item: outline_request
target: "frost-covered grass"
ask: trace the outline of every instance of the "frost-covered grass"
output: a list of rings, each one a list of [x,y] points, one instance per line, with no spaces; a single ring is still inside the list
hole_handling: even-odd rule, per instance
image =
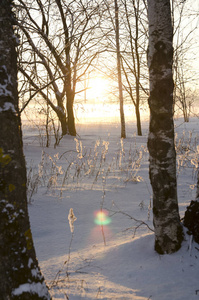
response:
[[[154,240],[151,201],[151,189],[148,174],[148,159],[147,144],[148,125],[146,121],[143,125],[143,137],[137,137],[135,123],[127,123],[127,139],[121,141],[119,124],[104,124],[78,125],[77,129],[79,136],[75,139],[68,136],[63,138],[58,147],[42,148],[40,144],[40,136],[34,128],[24,126],[24,149],[27,162],[27,168],[29,183],[29,210],[35,247],[41,268],[48,283],[53,299],[116,299],[191,300],[199,299],[199,246],[190,240],[186,234],[181,250],[171,255],[160,256],[153,249]],[[176,120],[176,140],[179,210],[182,218],[189,201],[195,197],[195,170],[199,154],[198,143],[199,119],[193,117],[187,125],[180,119]],[[95,225],[96,211],[103,211],[107,213],[111,221],[108,225]],[[72,207],[75,218],[72,227],[69,218]]]

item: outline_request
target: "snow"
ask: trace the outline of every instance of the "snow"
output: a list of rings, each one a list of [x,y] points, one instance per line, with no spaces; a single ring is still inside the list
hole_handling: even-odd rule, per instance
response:
[[[43,283],[37,282],[39,283],[28,283],[20,285],[20,286],[13,291],[13,296],[18,296],[26,292],[30,292],[34,295],[39,295],[39,297],[46,297],[46,299],[50,298],[48,296],[46,287],[43,281]]]
[[[20,40],[19,37],[14,34],[12,35],[14,36],[12,36],[14,40],[16,45],[18,46],[20,44]]]
[[[9,102],[5,102],[3,108],[0,107],[0,113],[4,111],[6,111],[10,110],[14,113],[16,114],[16,112],[15,108],[13,104]],[[11,96],[11,92],[7,91],[6,94],[3,95],[7,96]],[[1,91],[0,90],[0,95],[2,95]],[[0,84],[0,88],[1,90],[1,86]]]
[[[135,136],[136,128],[135,122],[128,122],[126,126],[127,130],[127,139],[120,140],[120,127],[118,123],[84,124],[77,124],[77,131],[79,136],[75,138],[68,136],[64,137],[58,147],[42,148],[39,141],[40,137],[32,127],[24,126],[24,149],[27,162],[28,173],[32,169],[32,181],[37,185],[37,192],[32,197],[29,210],[32,232],[37,255],[41,269],[50,289],[53,300],[67,299],[66,294],[70,300],[89,299],[95,299],[172,300],[194,300],[199,299],[199,247],[185,231],[185,239],[180,250],[176,253],[171,255],[158,255],[154,250],[154,240],[153,225],[151,204],[152,194],[148,173],[148,154],[147,150],[148,122],[143,122],[143,137]],[[186,125],[181,118],[175,121],[177,136],[178,153],[177,162],[179,211],[182,218],[189,201],[195,198],[195,185],[196,181],[194,165],[190,163],[198,154],[197,148],[198,144],[199,118],[192,118]],[[101,226],[95,224],[95,212],[104,209],[109,212],[110,224]],[[75,215],[75,225],[71,231],[68,216]],[[19,293],[30,286],[24,285],[14,292]],[[185,145],[192,149],[188,154],[184,151]],[[192,132],[192,139],[189,143],[188,132]]]
[[[30,258],[29,257],[28,266],[30,268],[33,262],[34,261]]]
[[[10,209],[14,210],[14,206],[12,204],[8,203],[6,204],[6,208],[10,208]],[[2,202],[2,201],[1,200],[1,202]]]
[[[2,72],[6,73],[6,75],[7,79],[4,79],[4,84],[1,84],[0,82],[0,95],[13,97],[12,93],[9,89],[9,85],[12,85],[11,75],[7,72],[7,68],[4,64],[2,67],[1,65],[1,72]],[[4,110],[3,108],[4,112],[6,110],[12,109],[13,110],[10,106],[10,103],[5,103],[4,106]],[[0,112],[2,111],[1,109]],[[6,106],[7,104],[7,108]]]

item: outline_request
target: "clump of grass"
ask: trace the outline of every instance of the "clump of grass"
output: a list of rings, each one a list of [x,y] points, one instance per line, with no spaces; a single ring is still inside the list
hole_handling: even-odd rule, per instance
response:
[[[194,135],[191,131],[187,134],[188,133],[184,131],[182,135],[183,136],[178,137],[178,135],[176,135],[175,143],[176,147],[177,159],[177,175],[179,175],[184,168],[191,168],[193,172],[194,177],[198,168],[199,156],[199,148],[198,143],[199,145],[199,139],[198,135]]]
[[[40,183],[40,177],[37,170],[34,169],[32,163],[31,164],[27,170],[27,185],[26,183],[27,189],[27,200],[29,204],[31,204],[33,200],[33,195],[37,193],[38,187]]]
[[[62,197],[64,190],[83,189],[91,189],[96,188],[101,190],[104,185],[108,188],[123,186],[129,182],[139,182],[143,180],[139,173],[144,154],[147,150],[143,146],[139,148],[135,145],[130,144],[130,148],[125,150],[124,141],[121,139],[119,147],[111,157],[109,153],[110,141],[98,139],[95,143],[93,148],[85,148],[82,141],[76,138],[75,150],[68,150],[60,155],[58,153],[52,156],[43,150],[41,160],[37,170],[30,169],[29,182],[28,186],[30,197],[36,192],[39,185],[47,188],[47,191],[50,191],[54,193],[58,192],[58,196]]]

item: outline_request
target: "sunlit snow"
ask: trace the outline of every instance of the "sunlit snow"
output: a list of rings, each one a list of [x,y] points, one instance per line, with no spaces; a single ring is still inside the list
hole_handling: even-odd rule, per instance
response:
[[[147,149],[148,121],[144,121],[143,126],[143,137],[136,136],[136,122],[127,122],[127,138],[121,141],[119,123],[113,123],[77,124],[78,135],[75,139],[69,136],[64,137],[58,147],[54,149],[52,141],[50,148],[41,147],[42,137],[32,125],[24,125],[24,149],[27,162],[27,171],[32,181],[37,185],[38,190],[30,199],[29,210],[34,242],[40,266],[47,282],[54,300],[70,299],[112,299],[193,300],[199,299],[199,246],[190,240],[187,234],[181,249],[176,254],[161,256],[154,251],[154,239],[152,215],[152,195],[148,173],[148,153]],[[185,124],[182,119],[176,119],[175,126],[178,134],[177,139],[178,154],[177,159],[178,193],[180,214],[182,218],[186,207],[195,196],[195,185],[194,166],[189,158],[196,159],[198,140],[199,118],[191,118],[190,122]],[[95,223],[96,213],[103,210],[107,211],[106,215],[101,216],[101,220],[106,217],[111,218],[109,224]],[[71,207],[76,218],[74,228],[70,228],[68,217]],[[188,142],[190,130],[192,134],[190,145],[192,152],[186,157],[185,147]]]

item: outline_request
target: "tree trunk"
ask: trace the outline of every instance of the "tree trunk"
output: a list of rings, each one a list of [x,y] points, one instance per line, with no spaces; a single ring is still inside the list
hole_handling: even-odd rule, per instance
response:
[[[75,120],[73,108],[74,98],[72,94],[71,96],[72,92],[71,92],[69,96],[67,98],[67,106],[68,122],[68,130],[70,135],[72,136],[76,136]]]
[[[134,10],[136,27],[135,38],[135,48],[136,60],[137,64],[135,64],[135,68],[136,72],[135,71],[136,77],[136,110],[137,128],[137,132],[138,136],[142,136],[141,124],[140,115],[140,60],[138,43],[139,33],[139,27],[138,23],[139,13],[139,2],[138,0],[137,7],[136,9],[135,2],[136,1],[133,1],[134,5]]]
[[[3,300],[15,300],[19,299],[28,300],[47,300],[51,299],[44,281],[38,266],[31,233],[27,206],[26,187],[26,174],[25,161],[22,148],[22,136],[18,105],[17,78],[17,60],[15,48],[15,40],[12,27],[14,18],[11,12],[12,0],[1,0],[0,3],[0,129],[0,224],[0,298]]]
[[[120,47],[119,38],[119,26],[118,9],[118,5],[117,0],[114,0],[115,4],[115,25],[116,35],[117,61],[118,82],[119,92],[120,110],[121,128],[121,138],[126,138],[125,121],[123,105],[123,95],[122,84],[121,65]]]
[[[141,122],[140,115],[139,104],[137,107],[137,104],[135,108],[136,114],[137,128],[137,132],[138,136],[142,136]]]
[[[67,118],[65,113],[63,113],[63,110],[60,110],[60,112],[57,108],[56,111],[54,112],[56,112],[61,125],[62,136],[63,136],[69,133],[68,124]]]
[[[183,239],[182,227],[180,221],[177,198],[176,167],[176,157],[174,141],[173,106],[173,78],[172,74],[173,52],[172,41],[173,37],[173,33],[171,21],[170,0],[148,0],[149,37],[148,62],[150,82],[150,95],[149,99],[150,115],[150,124],[148,140],[149,160],[150,164],[149,168],[149,172],[153,193],[153,217],[155,232],[155,250],[160,254],[176,252],[181,247],[181,243]]]

